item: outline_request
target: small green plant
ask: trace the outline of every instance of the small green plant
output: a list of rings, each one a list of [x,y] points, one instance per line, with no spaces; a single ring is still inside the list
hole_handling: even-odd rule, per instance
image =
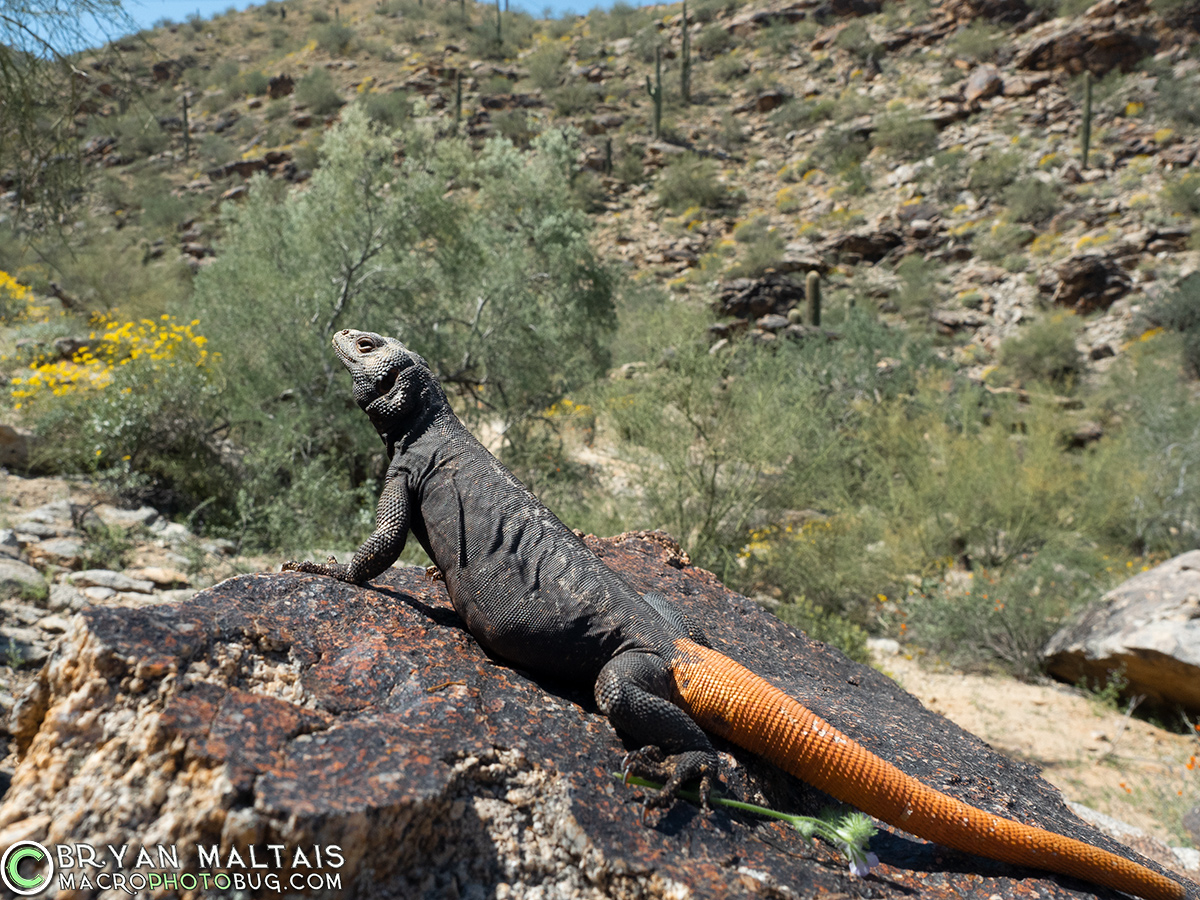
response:
[[[812,638],[835,646],[853,660],[869,664],[870,656],[867,646],[868,634],[861,626],[837,613],[821,608],[801,596],[793,602],[780,605],[773,611],[781,620],[801,630]]]
[[[120,570],[127,566],[132,552],[136,546],[129,533],[123,528],[112,526],[96,521],[87,521],[82,528],[85,539],[81,557],[84,569],[101,569]]]
[[[316,68],[296,82],[295,91],[296,100],[317,115],[328,115],[340,109],[344,102],[337,90],[328,71],[323,68]]]
[[[1121,712],[1121,699],[1125,694],[1130,684],[1123,665],[1115,669],[1109,669],[1102,685],[1098,680],[1090,680],[1084,677],[1076,685],[1077,689],[1087,696],[1101,712]]]
[[[1200,216],[1200,173],[1189,173],[1177,178],[1167,178],[1161,192],[1161,199],[1168,211],[1182,215],[1193,216]]]
[[[728,274],[733,277],[755,277],[760,275],[767,269],[777,265],[785,250],[786,241],[780,230],[772,227],[767,217],[760,216],[739,224],[734,230],[733,236],[741,251],[738,262],[729,269]]]
[[[851,20],[838,34],[834,41],[835,46],[850,53],[855,58],[864,63],[872,59],[878,59],[882,52],[882,48],[872,39],[866,21],[860,18]]]
[[[332,56],[342,56],[351,52],[357,33],[349,26],[339,23],[328,23],[317,29],[315,38],[320,49]]]
[[[728,186],[721,181],[716,164],[713,160],[703,158],[691,153],[685,153],[673,161],[660,172],[656,182],[659,199],[663,206],[677,213],[694,205],[714,209],[730,205],[733,199]]]
[[[553,91],[550,96],[556,114],[563,116],[572,116],[585,114],[594,109],[599,99],[596,89],[590,84],[579,79],[571,79],[565,84]]]
[[[1004,190],[1003,199],[1015,221],[1031,224],[1038,224],[1056,213],[1060,207],[1058,193],[1052,184],[1031,176],[1015,181]]]
[[[920,159],[930,154],[937,147],[937,131],[933,123],[921,118],[906,108],[887,112],[876,121],[876,127],[872,137],[873,143],[895,158],[910,160]]]
[[[1014,181],[1021,172],[1023,165],[1022,157],[1015,152],[999,149],[993,149],[988,151],[971,167],[967,183],[968,188],[989,195],[997,194]]]
[[[1083,370],[1083,359],[1075,344],[1078,320],[1070,313],[1055,313],[1030,326],[1022,333],[1005,341],[1001,346],[1000,360],[1021,383],[1046,382],[1063,388],[1074,382]]]
[[[732,48],[735,44],[735,39],[724,27],[718,24],[710,24],[701,29],[696,38],[695,48],[703,59],[712,59]]]
[[[365,94],[360,101],[371,120],[389,128],[398,128],[409,118],[411,110],[407,93],[402,90],[396,91],[379,91]]]
[[[1178,282],[1172,291],[1150,307],[1147,315],[1164,327],[1180,333],[1182,337],[1182,355],[1185,368],[1192,377],[1200,377],[1200,273],[1192,273]]]
[[[976,19],[966,27],[960,29],[946,41],[947,49],[959,58],[976,62],[984,62],[992,59],[1006,40],[1006,35],[1000,28],[981,19]]]
[[[536,50],[526,58],[525,63],[531,80],[538,89],[548,92],[558,87],[566,77],[566,54],[557,44],[546,44]]]

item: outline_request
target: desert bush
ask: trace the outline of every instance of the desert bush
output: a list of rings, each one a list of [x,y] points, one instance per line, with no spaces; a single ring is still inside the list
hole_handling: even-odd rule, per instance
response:
[[[784,254],[786,242],[784,235],[779,229],[771,228],[768,217],[762,216],[751,219],[736,226],[733,233],[734,240],[739,246],[740,251],[738,261],[729,269],[728,274],[732,277],[755,277],[760,275],[768,268],[777,265]]]
[[[368,92],[361,98],[360,102],[370,120],[388,128],[398,128],[409,118],[411,110],[407,93],[401,89],[397,91],[386,91]]]
[[[297,81],[294,92],[297,102],[304,105],[316,115],[328,115],[340,109],[344,102],[337,90],[329,73],[324,68],[315,68]]]
[[[265,179],[256,179],[247,204],[230,212],[224,249],[196,280],[196,308],[214,324],[209,336],[223,349],[228,381],[227,401],[238,411],[237,439],[252,451],[254,478],[244,484],[237,507],[254,521],[263,541],[289,541],[272,522],[288,523],[299,499],[289,486],[301,472],[323,470],[346,491],[362,491],[378,449],[364,417],[346,406],[347,388],[328,349],[329,334],[349,325],[398,336],[432,363],[450,394],[466,398],[462,414],[500,422],[508,445],[515,446],[563,391],[595,377],[607,363],[605,338],[612,324],[612,280],[589,246],[589,219],[575,208],[569,189],[575,138],[554,129],[534,139],[532,152],[522,155],[507,140],[491,139],[477,159],[463,141],[436,138],[430,126],[410,126],[405,133],[406,158],[394,167],[392,142],[372,128],[364,112],[354,105],[322,142],[322,161],[304,193],[287,194]],[[246,333],[261,334],[262,339],[246,343]],[[463,189],[446,192],[448,181]]]
[[[562,83],[566,76],[566,55],[562,48],[553,44],[548,44],[537,49],[526,58],[525,63],[532,81],[536,87],[543,91],[551,91]]]
[[[1149,307],[1147,316],[1164,327],[1180,333],[1182,337],[1182,357],[1185,368],[1192,377],[1200,377],[1200,273],[1194,272],[1179,281],[1171,291]]]
[[[993,59],[1007,37],[1001,28],[982,20],[975,20],[965,27],[959,29],[946,41],[947,49],[960,58],[976,62],[983,62]]]
[[[1162,202],[1168,211],[1182,215],[1200,216],[1200,173],[1189,173],[1176,178],[1167,179],[1161,191]]]
[[[799,100],[791,98],[769,114],[769,119],[777,132],[782,135],[789,132],[809,127],[819,122],[833,118],[836,114],[837,102],[835,98],[829,97],[815,100]]]
[[[650,23],[653,15],[650,11],[629,5],[622,0],[618,0],[606,13],[601,7],[594,8],[587,16],[591,32],[602,40],[609,41],[621,38],[632,37],[640,30]]]
[[[1019,678],[1032,679],[1041,673],[1043,647],[1071,613],[1097,597],[1108,583],[1098,554],[1085,548],[1049,547],[1033,555],[1032,560],[997,571],[979,568],[958,579],[942,579],[913,592],[901,603],[910,639],[932,650],[950,664],[969,669],[1000,667]]]
[[[599,98],[596,89],[588,83],[579,79],[571,79],[565,84],[551,92],[550,99],[556,113],[561,116],[571,116],[584,114],[594,109]]]
[[[720,178],[717,166],[713,160],[703,158],[691,153],[685,153],[674,160],[661,171],[656,180],[658,196],[662,205],[675,212],[680,212],[688,207],[697,206],[709,208],[719,208],[730,205],[734,199],[728,187]]]
[[[985,153],[970,169],[967,185],[971,190],[979,191],[986,195],[997,195],[1017,178],[1023,166],[1021,155],[1011,151],[993,148]]]
[[[1018,180],[1009,185],[1003,192],[1003,200],[1015,221],[1033,224],[1040,223],[1056,213],[1060,207],[1058,193],[1052,185],[1034,177],[1026,177]]]
[[[219,442],[223,413],[221,385],[204,337],[196,332],[197,322],[179,323],[167,316],[136,322],[99,318],[90,344],[68,360],[37,361],[25,374],[12,379],[11,396],[41,437],[31,465],[35,471],[86,472],[101,475],[128,496],[151,500],[172,510],[193,508],[203,501],[218,498],[231,506],[231,469],[221,455]]]
[[[880,147],[891,156],[901,159],[909,160],[920,159],[930,154],[937,147],[937,130],[932,123],[919,117],[910,110],[904,108],[887,112],[878,118],[872,138],[874,145]]]
[[[168,146],[171,138],[159,125],[156,117],[140,110],[131,110],[116,119],[112,125],[112,130],[117,137],[122,150],[141,156],[152,155],[160,152]]]
[[[315,30],[315,38],[320,49],[332,56],[341,56],[350,52],[357,36],[353,29],[340,23],[328,23]]]
[[[1012,371],[1014,377],[1021,382],[1047,382],[1062,387],[1070,385],[1083,372],[1083,359],[1075,344],[1078,323],[1074,316],[1067,313],[1056,313],[1030,326],[1017,336],[1009,338],[1001,346],[1000,357],[1002,364]]]
[[[979,236],[974,243],[975,252],[984,260],[997,263],[1004,263],[1018,254],[1021,249],[1031,243],[1037,237],[1032,230],[1020,224],[1001,221],[997,221],[987,232]]]
[[[856,58],[864,63],[871,58],[878,59],[882,53],[882,48],[871,38],[867,22],[862,18],[851,20],[838,34],[834,41],[835,46],[846,51]]]
[[[735,39],[725,28],[718,24],[710,24],[701,29],[694,41],[694,50],[704,59],[710,59],[731,49],[735,44]]]

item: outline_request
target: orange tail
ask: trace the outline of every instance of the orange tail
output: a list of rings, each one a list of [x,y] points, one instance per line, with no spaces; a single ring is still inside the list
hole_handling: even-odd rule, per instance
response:
[[[1085,843],[984,812],[929,787],[876,756],[751,671],[715,651],[685,639],[676,640],[677,657],[673,670],[677,702],[705,729],[762,756],[801,779],[875,817],[929,841],[988,858],[1071,876],[1153,900],[1183,900],[1186,892],[1180,884],[1131,861]]]

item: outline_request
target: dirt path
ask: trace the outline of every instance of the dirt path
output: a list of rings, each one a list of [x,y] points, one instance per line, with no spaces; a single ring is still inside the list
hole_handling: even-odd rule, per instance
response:
[[[1124,715],[1071,687],[1057,684],[1027,684],[998,676],[974,675],[930,666],[905,653],[875,653],[876,665],[930,708],[1012,757],[1039,766],[1044,777],[1061,791],[1065,797],[1139,828],[1170,846],[1195,846],[1181,822],[1185,812],[1200,803],[1200,733],[1176,734]]]

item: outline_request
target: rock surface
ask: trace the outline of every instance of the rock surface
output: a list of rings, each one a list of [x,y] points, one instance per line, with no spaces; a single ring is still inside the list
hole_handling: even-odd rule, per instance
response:
[[[883,831],[871,843],[883,866],[864,881],[853,879],[834,850],[808,845],[786,826],[719,811],[704,816],[687,802],[638,824],[639,794],[610,777],[625,749],[586,691],[532,678],[488,658],[456,619],[441,585],[428,582],[419,568],[392,569],[367,589],[295,574],[239,576],[181,603],[139,608],[85,609],[13,713],[11,728],[21,747],[19,764],[0,810],[0,841],[18,835],[47,843],[179,844],[184,860],[196,860],[196,845],[246,849],[338,844],[345,856],[343,893],[357,896],[636,897],[846,896],[907,897],[1075,896],[1088,888],[1068,879],[1048,878]],[[633,534],[588,543],[638,588],[659,590],[706,627],[717,649],[732,653],[872,749],[928,783],[987,809],[1078,837],[1123,854],[1129,851],[1080,822],[1030,766],[1009,760],[922,706],[887,678],[796,632],[688,563],[659,535]],[[817,812],[824,797],[741,750],[721,746],[727,784],[736,795],[794,811]]]
[[[1048,672],[1073,684],[1085,679],[1103,684],[1112,672],[1120,671],[1129,682],[1126,694],[1143,696],[1154,706],[1180,706],[1193,713],[1200,712],[1200,550],[1194,550],[1169,560],[1128,580],[1082,611],[1053,637],[1045,649]]]

